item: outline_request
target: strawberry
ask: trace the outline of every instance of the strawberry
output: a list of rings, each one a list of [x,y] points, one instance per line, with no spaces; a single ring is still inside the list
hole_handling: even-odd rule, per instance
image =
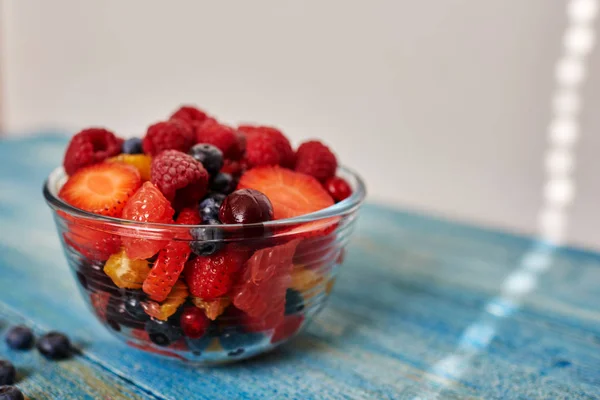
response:
[[[122,218],[138,222],[171,223],[173,222],[174,211],[170,203],[158,189],[150,182],[145,182],[142,186],[131,198],[123,209]],[[122,240],[128,257],[132,259],[139,259],[150,258],[163,248],[168,244],[168,240],[152,240],[139,237],[124,236]]]
[[[118,163],[100,163],[77,170],[60,190],[59,197],[72,206],[97,214],[114,217],[120,217],[126,202],[142,184],[139,172],[134,167]]]
[[[200,256],[188,262],[185,267],[184,274],[191,294],[196,297],[206,300],[210,300],[218,298],[228,293],[233,285],[236,274],[241,268],[247,256],[245,251],[230,246],[213,255],[207,256]]]
[[[275,310],[283,309],[285,302],[285,293],[291,282],[292,260],[299,240],[294,240],[285,244],[257,250],[246,263],[232,293],[233,302],[234,306],[254,318],[261,318]]]
[[[174,285],[177,281],[191,252],[190,248],[187,242],[183,241],[171,241],[164,249],[160,251],[157,259],[152,269],[143,284],[143,291],[148,294],[151,299],[159,302],[165,300]],[[175,224],[192,225],[200,224],[201,220],[196,209],[185,209],[180,212]]]
[[[274,211],[274,219],[290,218],[314,212],[333,205],[334,201],[317,180],[313,177],[276,166],[258,167],[245,172],[238,183],[238,189],[247,188],[258,190],[266,195],[272,203]]]
[[[98,225],[86,220],[69,217],[65,218],[68,222],[68,227],[63,236],[66,243],[82,255],[89,260],[101,261],[105,261],[113,254],[119,251],[121,244],[121,240],[120,236],[102,231],[102,227]]]

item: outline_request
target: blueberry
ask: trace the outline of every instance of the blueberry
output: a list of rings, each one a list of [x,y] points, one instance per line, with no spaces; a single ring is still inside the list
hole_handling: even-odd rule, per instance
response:
[[[72,354],[73,350],[69,338],[65,335],[61,333],[52,331],[39,338],[37,344],[37,348],[44,357],[53,360],[59,360],[68,358]]]
[[[185,339],[189,350],[193,352],[194,355],[199,356],[203,353],[210,344],[214,337],[210,335],[206,334],[199,338],[194,339],[188,338]]]
[[[106,319],[109,326],[116,331],[120,331],[120,326],[123,326],[136,329],[144,329],[144,321],[134,318],[128,310],[126,304],[127,298],[113,296],[109,300],[106,310]]]
[[[286,292],[285,307],[285,315],[289,315],[298,313],[304,309],[304,300],[302,294],[296,290],[288,288]]]
[[[14,384],[16,376],[16,372],[15,368],[12,363],[6,360],[0,360],[0,385],[10,385]]]
[[[24,400],[25,398],[21,391],[17,388],[14,386],[0,386],[0,400]]]
[[[146,322],[149,318],[148,314],[146,314],[141,304],[145,299],[146,297],[143,292],[138,292],[130,294],[125,298],[124,303],[125,309],[129,315],[133,318],[138,321]]]
[[[223,239],[223,233],[220,228],[202,227],[200,228],[195,228],[191,230],[191,235],[195,240],[190,242],[190,249],[196,254],[200,256],[205,256],[213,254],[222,248],[224,244]]]
[[[201,143],[195,145],[190,149],[188,154],[198,161],[203,164],[204,168],[206,169],[210,176],[216,175],[222,167],[224,162],[223,158],[223,154],[221,150],[214,145]]]
[[[76,265],[76,275],[79,282],[83,288],[89,292],[107,292],[116,296],[120,295],[121,291],[103,271],[103,265],[96,264],[83,261]]]
[[[221,333],[219,340],[223,349],[227,351],[229,356],[238,356],[242,354],[250,347],[258,344],[264,340],[265,336],[260,333],[251,333],[245,332],[239,328],[230,328]]]
[[[11,328],[7,333],[5,339],[8,346],[13,349],[23,350],[31,348],[33,344],[34,340],[34,335],[32,331],[28,327],[21,325]]]
[[[213,178],[210,184],[210,190],[216,192],[216,193],[229,194],[234,191],[237,185],[236,181],[231,174],[220,172]]]
[[[146,331],[149,335],[150,340],[157,345],[162,346],[168,346],[182,337],[183,333],[180,327],[174,325],[172,321],[164,321],[152,319],[145,323],[145,327]]]
[[[139,138],[132,138],[125,140],[122,145],[122,153],[131,154],[139,154],[143,153],[142,144],[142,140]]]
[[[208,224],[212,222],[218,223],[219,219],[219,210],[223,201],[226,196],[222,194],[214,193],[210,193],[205,199],[200,202],[199,207],[199,212],[202,219],[203,223]]]

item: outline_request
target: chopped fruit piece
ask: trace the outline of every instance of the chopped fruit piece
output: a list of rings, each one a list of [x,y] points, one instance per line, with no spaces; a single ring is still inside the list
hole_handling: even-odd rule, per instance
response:
[[[183,281],[178,281],[173,287],[166,300],[159,304],[153,301],[145,302],[141,304],[145,312],[152,317],[161,320],[166,320],[177,312],[179,308],[186,300],[189,294],[187,287]]]
[[[185,278],[192,295],[207,300],[211,300],[227,294],[231,288],[238,272],[247,258],[246,252],[233,248],[231,246],[216,254],[208,256],[199,256],[187,262],[184,272]]]
[[[229,224],[248,224],[265,222],[273,219],[273,208],[268,198],[262,193],[253,189],[240,189],[227,196],[220,207],[219,218],[222,223]]]
[[[210,321],[204,313],[199,308],[191,306],[192,307],[186,307],[181,315],[180,320],[180,324],[185,335],[185,336],[190,338],[195,339],[202,337],[206,332],[210,324]]]
[[[323,188],[320,183],[310,176],[279,167],[260,167],[248,171],[242,176],[238,185],[238,189],[247,188],[258,190],[266,195],[273,205],[275,219],[291,218],[324,209],[334,204],[333,200]]]
[[[232,293],[233,303],[236,307],[252,317],[260,317],[266,314],[271,310],[281,309],[283,314],[286,290],[291,284],[292,259],[299,240],[295,240],[285,244],[256,251],[246,263],[239,279]]]
[[[151,319],[146,323],[145,328],[151,342],[159,346],[166,347],[180,339],[183,335],[181,328],[177,326],[171,321],[166,321]]]
[[[169,223],[173,222],[174,211],[170,203],[156,187],[150,182],[146,182],[142,186],[131,198],[127,203],[123,210],[122,218],[138,222]],[[123,244],[130,259],[145,259],[153,256],[168,244],[169,240],[153,240],[137,237],[123,236]]]
[[[241,144],[238,140],[236,133],[231,127],[221,124],[214,120],[207,120],[200,124],[193,124],[195,131],[197,143],[204,143],[213,145],[220,149],[223,153],[225,158],[236,160],[240,158],[244,152]]]
[[[179,151],[173,150],[169,150],[161,153],[152,160],[152,181],[167,199],[171,201],[176,209],[188,206],[195,206],[198,202],[206,193],[208,186],[208,174],[202,165],[192,157]]]
[[[143,153],[142,145],[142,141],[140,138],[134,137],[135,138],[131,138],[124,141],[121,148],[121,152],[125,154],[139,154]]]
[[[119,251],[121,244],[121,238],[117,235],[112,234],[96,230],[87,221],[74,219],[69,224],[68,229],[63,235],[66,243],[80,253],[89,260],[101,261],[105,261],[113,254]]]
[[[231,303],[231,299],[224,297],[219,298],[214,300],[204,300],[200,298],[192,297],[192,303],[198,308],[203,310],[205,314],[210,320],[214,320],[222,314],[225,310]]]
[[[117,137],[111,132],[105,129],[99,128],[90,128],[81,131],[72,137],[65,154],[63,163],[65,170],[68,175],[72,175],[81,168],[99,163],[110,157],[114,156],[120,153],[123,140]]]
[[[316,269],[328,264],[334,263],[338,255],[339,248],[336,242],[336,235],[330,234],[313,237],[308,237],[311,236],[307,234],[303,236],[307,238],[299,244],[294,259],[294,264],[301,264],[310,269]]]
[[[335,156],[328,147],[318,141],[309,141],[300,145],[296,153],[296,159],[295,170],[297,171],[314,177],[321,182],[325,182],[328,179],[334,176],[337,169],[337,160]]]
[[[293,168],[295,161],[295,154],[287,137],[282,132],[275,128],[266,126],[259,126],[241,125],[237,128],[246,136],[247,144],[256,140],[264,140],[265,136],[267,142],[271,143],[277,152],[279,157],[279,164],[287,168]]]
[[[64,184],[59,193],[59,197],[72,206],[97,214],[114,217],[120,217],[125,204],[141,184],[140,174],[136,169],[126,165],[114,163],[102,163],[80,169]]]
[[[304,295],[307,299],[312,297],[318,293],[312,289],[321,284],[324,280],[323,276],[312,270],[299,267],[296,267],[292,273],[292,278],[291,287]]]
[[[96,314],[101,321],[106,321],[106,313],[107,307],[111,297],[108,292],[91,292],[90,295],[90,303]]]
[[[284,305],[282,304],[268,310],[262,315],[253,317],[242,312],[240,319],[245,331],[250,332],[264,332],[272,330],[279,325],[284,318]]]
[[[302,294],[296,290],[292,289],[293,288],[288,288],[286,292],[285,303],[285,315],[297,314],[304,309],[304,300]]]
[[[60,360],[70,357],[73,351],[69,338],[65,335],[59,332],[51,331],[40,337],[36,346],[40,353],[45,357],[52,360]]]
[[[173,286],[177,281],[191,252],[190,247],[186,241],[171,241],[164,249],[160,251],[157,259],[152,269],[143,284],[143,289],[145,293],[149,295],[151,299],[160,302],[166,299],[170,292]],[[201,223],[199,215],[195,209],[184,209],[180,213],[176,221],[177,224],[190,225],[195,225]]]
[[[220,149],[213,145],[204,143],[200,143],[193,146],[188,153],[190,155],[197,161],[201,163],[211,177],[216,175],[219,172],[223,165],[223,153]]]
[[[271,343],[276,343],[282,341],[291,337],[298,332],[304,320],[304,316],[300,315],[291,315],[286,317],[276,328],[271,339]]]
[[[133,260],[128,258],[125,251],[123,250],[111,256],[106,262],[104,268],[104,272],[111,278],[115,285],[121,288],[136,289],[140,289],[150,270],[147,260]]]
[[[174,112],[170,119],[178,119],[184,121],[188,123],[195,122],[204,122],[207,118],[207,114],[203,111],[193,106],[188,105],[184,105],[179,108],[176,112]]]
[[[170,121],[160,122],[150,126],[147,131],[142,143],[143,149],[145,153],[154,156],[166,150],[177,150],[186,153],[194,143],[194,135],[192,129],[187,123],[177,120],[168,120]]]
[[[142,154],[121,154],[117,156],[107,159],[108,162],[118,162],[129,165],[137,169],[140,174],[142,181],[149,181],[151,178],[151,167],[152,159],[150,156]]]
[[[336,202],[340,202],[347,198],[352,194],[352,190],[350,186],[343,178],[337,177],[332,177],[327,180],[324,184],[324,186],[327,191]]]
[[[335,278],[331,278],[327,283],[326,288],[326,292],[328,295],[331,294],[332,291],[334,287],[335,283]]]

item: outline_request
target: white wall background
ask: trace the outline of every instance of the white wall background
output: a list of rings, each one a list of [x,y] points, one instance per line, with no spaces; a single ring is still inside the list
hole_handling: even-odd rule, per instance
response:
[[[362,172],[368,182],[371,199],[526,233],[536,232],[545,178],[544,157],[547,146],[547,127],[552,115],[555,65],[560,56],[566,21],[565,2],[542,0],[379,0],[361,1],[333,0],[173,1],[144,0],[83,2],[76,0],[0,0],[2,37],[1,66],[5,129],[16,135],[37,129],[59,127],[73,130],[90,125],[105,125],[124,135],[141,134],[149,124],[167,115],[181,102],[195,102],[227,122],[256,121],[280,126],[296,143],[307,137],[322,137],[335,148],[341,160]],[[571,210],[568,239],[575,244],[600,248],[600,156],[600,115],[596,112],[600,99],[600,49],[591,55],[583,95],[580,140],[576,148],[576,196]]]

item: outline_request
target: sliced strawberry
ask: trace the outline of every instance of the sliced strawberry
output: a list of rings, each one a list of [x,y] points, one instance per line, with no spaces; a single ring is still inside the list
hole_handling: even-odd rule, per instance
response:
[[[71,176],[59,192],[59,197],[72,206],[97,214],[114,217],[120,217],[126,203],[141,185],[140,173],[134,168],[128,165],[116,163],[100,163],[79,170]]]
[[[145,182],[142,186],[131,198],[123,209],[122,218],[138,222],[169,223],[173,222],[174,211],[170,203],[158,189],[150,182]],[[154,239],[147,239],[143,237],[144,233],[140,233],[142,237],[123,236],[122,240],[128,257],[132,259],[143,259],[152,257],[169,243],[168,237],[166,240]],[[119,164],[110,164],[113,165],[121,165]]]
[[[238,185],[238,189],[247,188],[258,190],[266,195],[272,203],[274,211],[274,219],[290,218],[314,212],[328,207],[334,204],[333,200],[318,181],[313,177],[276,166],[256,167],[248,171],[242,176]]]
[[[143,283],[143,291],[149,295],[151,299],[161,302],[167,298],[173,286],[177,281],[191,252],[190,248],[187,242],[183,241],[171,241],[164,249],[160,251],[157,259],[152,269]],[[190,225],[200,224],[201,220],[198,211],[192,208],[181,210],[175,224]]]

